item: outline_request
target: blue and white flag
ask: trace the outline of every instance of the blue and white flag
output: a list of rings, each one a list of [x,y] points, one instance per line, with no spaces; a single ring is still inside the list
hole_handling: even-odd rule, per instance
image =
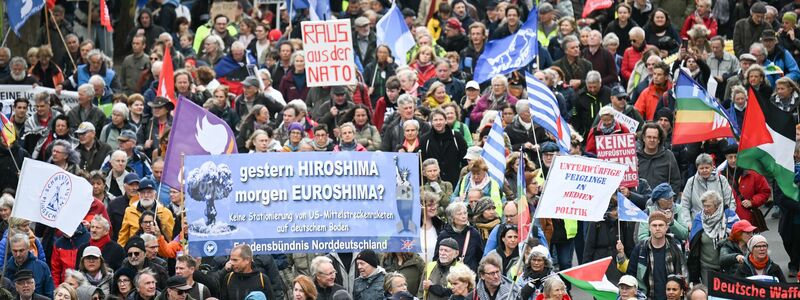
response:
[[[648,215],[627,198],[621,193],[617,191],[618,211],[619,221],[638,222],[648,222]]]
[[[290,19],[294,19],[297,11],[303,9],[309,9],[309,19],[312,21],[323,21],[329,19],[330,15],[330,0],[286,0],[286,5],[289,9],[289,13]]]
[[[475,69],[473,79],[480,83],[484,82],[497,75],[506,74],[526,66],[538,55],[537,26],[538,9],[534,7],[529,14],[528,18],[516,33],[502,39],[490,41],[486,44],[485,49],[478,59]]]
[[[20,36],[20,29],[30,17],[37,13],[45,6],[45,0],[8,0],[7,4],[7,13],[10,24],[17,36]]]
[[[483,147],[482,157],[487,164],[489,176],[499,184],[502,185],[504,181],[505,164],[506,162],[505,152],[504,129],[502,125],[502,119],[501,114],[499,111],[495,118],[487,140]]]
[[[395,61],[399,67],[407,64],[406,59],[406,53],[415,46],[415,40],[410,30],[406,24],[404,18],[400,9],[394,4],[384,16],[377,22],[376,27],[377,45],[385,44],[390,48]]]
[[[568,153],[571,145],[571,131],[566,121],[562,118],[558,102],[554,94],[545,84],[541,82],[528,72],[524,72],[527,86],[527,91],[530,102],[532,120],[556,138],[556,143],[562,153]]]

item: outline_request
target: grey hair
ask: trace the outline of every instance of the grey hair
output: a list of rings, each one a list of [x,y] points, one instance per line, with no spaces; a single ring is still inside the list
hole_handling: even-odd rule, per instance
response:
[[[21,233],[16,233],[11,236],[9,245],[13,245],[19,243],[21,243],[25,245],[25,249],[29,249],[30,248],[29,237],[27,234]]]
[[[102,215],[100,214],[96,214],[91,221],[96,222],[107,231],[110,230],[110,224],[108,220]]]
[[[592,70],[587,73],[586,79],[586,83],[598,83],[602,82],[602,76],[598,71]]]
[[[503,84],[506,89],[508,89],[508,78],[503,75],[497,75],[493,77],[491,81],[493,83],[497,82]]]
[[[517,114],[518,114],[524,111],[529,111],[530,109],[530,101],[526,99],[521,99],[520,101],[519,99],[515,105],[515,106]]]
[[[550,276],[544,281],[543,286],[543,293],[545,297],[549,297],[554,288],[558,287],[558,285],[565,286],[565,284],[560,278],[560,276]]]
[[[10,59],[9,66],[20,65],[22,65],[24,69],[26,69],[28,68],[26,60],[24,58],[17,56],[16,56]]]
[[[146,243],[151,241],[155,241],[157,238],[153,235],[148,233],[144,233],[140,235],[140,238]]]
[[[398,107],[407,105],[409,104],[413,106],[416,102],[416,100],[414,96],[407,94],[403,94],[398,97],[397,102]]]
[[[561,45],[562,47],[562,49],[566,50],[568,45],[571,43],[579,43],[579,39],[576,36],[572,35],[566,35],[568,36],[564,37]]]
[[[99,75],[92,75],[87,82],[93,85],[96,84],[100,84],[104,87],[106,86],[105,82],[101,76]]]
[[[752,55],[752,51],[755,49],[759,49],[760,50],[762,54],[766,55],[767,53],[766,47],[761,43],[757,42],[752,44],[751,44],[749,48],[749,51]]]
[[[272,82],[272,77],[270,71],[266,69],[259,69],[258,72],[259,75],[266,75],[269,81]]]
[[[403,122],[403,129],[404,129],[408,126],[413,126],[418,130],[420,129],[420,125],[418,121],[414,119],[409,119],[411,120],[405,120],[407,121]]]
[[[301,99],[295,99],[288,102],[287,105],[292,107],[295,108],[296,114],[300,116],[300,112],[305,113],[308,111],[306,103]]]
[[[296,51],[291,55],[290,60],[290,64],[291,64],[293,68],[293,66],[298,56],[303,57],[305,60],[305,54],[301,51]]]
[[[124,119],[126,120],[128,119],[129,109],[125,103],[119,102],[115,104],[114,104],[112,108],[112,112],[118,112],[122,114]]]
[[[4,52],[8,55],[10,56],[11,55],[11,51],[10,48],[6,47],[0,47],[0,52]]]
[[[75,279],[76,280],[79,287],[89,285],[89,284],[86,278],[83,273],[77,270],[73,269],[65,269],[64,279],[71,277]]]
[[[245,46],[242,42],[238,41],[234,42],[233,42],[231,46],[231,50],[245,50]]]
[[[640,27],[633,27],[629,32],[629,36],[638,35],[636,36],[644,37],[645,35],[645,31]]]
[[[67,155],[66,159],[69,163],[77,165],[80,163],[80,155],[78,151],[74,149],[72,144],[66,140],[60,139],[52,142],[52,147],[59,146],[63,147]],[[52,160],[52,157],[48,160]]]
[[[437,203],[438,205],[439,195],[433,192],[429,191],[422,191],[420,196],[420,200],[423,205],[423,206],[429,202]]]
[[[166,32],[162,32],[158,37],[159,39],[163,38],[167,39],[171,42],[174,42],[171,34],[170,34]]]
[[[611,32],[609,33],[603,37],[602,44],[603,47],[606,47],[612,44],[617,44],[615,45],[619,46],[620,42],[619,38],[615,33]]]
[[[483,257],[480,261],[478,269],[478,273],[484,273],[487,265],[492,265],[501,270],[503,269],[501,259],[497,253],[491,253],[486,256]],[[508,201],[512,203],[514,202],[512,201]]]
[[[81,92],[87,95],[91,98],[95,97],[95,93],[93,85],[89,83],[87,83],[80,85],[78,88],[78,92]]]
[[[351,122],[346,122],[340,125],[339,126],[340,130],[344,128],[344,127],[348,127],[352,129],[355,134],[356,129],[353,123]]]
[[[154,62],[151,64],[151,68],[150,68],[152,73],[156,73],[160,75],[160,74],[162,67],[163,62],[159,60],[159,61]]]
[[[717,207],[722,204],[722,198],[718,191],[713,190],[709,190],[705,192],[700,196],[701,203],[705,204],[709,201],[713,201],[712,203]]]
[[[224,52],[225,48],[225,46],[223,40],[219,37],[213,34],[212,34],[204,38],[207,40],[217,44],[218,50],[220,53]]]
[[[329,257],[325,256],[318,256],[314,258],[313,258],[309,266],[310,274],[311,274],[315,275],[319,273],[320,268],[323,263],[328,263],[332,265],[333,265],[333,262]]]
[[[456,213],[457,213],[463,209],[465,212],[467,209],[467,207],[465,203],[460,201],[456,201],[451,203],[446,207],[445,212],[448,218],[449,219],[453,219]]]
[[[433,165],[439,166],[439,163],[437,159],[435,158],[429,158],[425,160],[424,160],[422,164],[422,168],[423,170],[427,167]]]
[[[704,164],[711,165],[713,166],[714,164],[713,158],[709,154],[705,153],[700,153],[697,157],[695,161],[696,166],[700,167],[699,166]]]
[[[413,80],[411,81],[417,80],[417,75],[415,71],[407,68],[397,72],[397,73],[398,78],[404,77],[408,80]]]
[[[135,284],[136,282],[136,284],[137,289],[139,285],[143,275],[149,275],[155,279],[156,279],[156,273],[153,271],[148,267],[141,270],[137,273],[134,279]]]
[[[13,209],[14,204],[15,200],[13,196],[6,194],[1,197],[0,198],[0,207],[5,207],[11,209]]]
[[[732,86],[731,94],[731,98],[735,98],[736,95],[741,94],[745,94],[747,97],[747,90],[741,85],[737,85],[733,87]]]
[[[111,157],[112,161],[115,157],[124,157],[127,161],[127,157],[128,159],[127,153],[121,150],[117,150],[113,152],[112,151]]]
[[[106,56],[98,49],[92,49],[94,50],[90,50],[87,54],[87,59],[90,59],[95,56],[101,56],[101,59],[105,60],[104,56]]]

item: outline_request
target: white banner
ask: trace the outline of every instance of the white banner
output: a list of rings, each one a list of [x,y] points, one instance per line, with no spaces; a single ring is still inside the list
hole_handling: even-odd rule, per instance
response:
[[[13,110],[13,104],[15,99],[23,97],[29,99],[29,115],[32,116],[35,111],[35,95],[44,92],[51,94],[55,94],[55,89],[38,86],[34,88],[30,85],[0,85],[0,103],[2,103],[2,113],[9,116]],[[78,105],[78,93],[71,91],[62,91],[59,96],[64,106],[74,107]]]
[[[26,158],[23,163],[17,188],[17,195],[12,216],[47,225],[58,229],[71,236],[87,213],[93,200],[91,184],[85,179],[72,174],[52,164]]]
[[[639,125],[639,121],[636,120],[618,111],[614,110],[615,114],[614,118],[618,122],[619,122],[629,130],[629,132],[633,133],[637,132],[637,129]]]
[[[305,54],[305,74],[308,87],[323,86],[350,85],[357,83],[352,34],[349,18],[342,20],[316,21],[301,22],[303,46]]]
[[[548,175],[543,193],[535,214],[535,218],[569,219],[587,221],[602,221],[604,214],[607,210],[611,195],[618,189],[628,167],[626,165],[578,156],[556,156]]]

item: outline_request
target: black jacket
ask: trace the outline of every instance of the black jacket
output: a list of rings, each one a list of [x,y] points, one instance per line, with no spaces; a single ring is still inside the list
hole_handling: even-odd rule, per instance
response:
[[[396,151],[396,147],[404,141],[404,133],[402,123],[399,117],[399,113],[395,113],[390,121],[384,124],[382,137],[381,150],[387,152],[392,152]],[[431,128],[430,124],[427,122],[418,118],[414,117],[420,124],[419,136],[421,137],[426,135],[430,132]]]
[[[636,244],[634,237],[634,233],[639,223],[629,222],[619,222],[616,220],[610,220],[607,216],[603,221],[587,223],[587,234],[583,256],[581,262],[589,262],[610,256],[615,257],[617,253],[616,246],[617,240],[621,240],[625,249],[625,254],[629,257],[631,252]],[[622,225],[619,229],[623,235],[618,236],[618,223]]]
[[[124,217],[126,208],[130,205],[130,199],[127,194],[115,198],[108,204],[107,211],[110,219],[109,221],[111,225],[111,232],[109,233],[112,241],[117,241]]]
[[[781,283],[787,283],[786,279],[779,265],[770,259],[765,269],[764,275],[772,276],[777,278]],[[752,276],[757,275],[755,268],[750,261],[746,258],[739,268],[740,269],[736,270],[735,276],[741,278],[746,278]]]
[[[432,129],[429,134],[421,139],[422,159],[435,158],[437,159],[441,171],[440,175],[442,179],[449,182],[455,186],[458,182],[463,159],[466,154],[467,148],[466,142],[463,137],[463,135],[455,134],[449,125],[445,125],[443,132],[438,132]]]
[[[318,294],[316,299],[319,300],[332,300],[333,298],[333,294],[340,290],[345,290],[345,288],[340,285],[335,283],[332,287],[328,288],[324,288],[319,285],[315,279],[315,286]]]
[[[505,132],[508,136],[510,142],[512,146],[512,151],[518,151],[524,144],[529,142],[534,145],[543,143],[550,140],[547,135],[545,130],[531,121],[531,129],[526,129],[519,119],[517,115],[512,122],[512,123],[505,127]],[[538,157],[533,150],[525,149],[525,153],[531,158]],[[537,165],[541,165],[537,160]]]
[[[466,247],[466,255],[463,257],[461,262],[468,266],[472,270],[477,270],[478,266],[483,254],[484,243],[477,229],[470,225],[460,232],[456,232],[451,224],[446,224],[444,228],[438,235],[437,245],[434,249],[434,254],[433,261],[438,261],[438,255],[439,243],[446,238],[452,238],[457,241],[461,250],[458,255],[460,258],[464,252],[463,248],[465,247],[466,239],[469,232],[469,241]]]
[[[80,168],[85,171],[89,172],[93,170],[101,169],[103,163],[106,156],[108,156],[112,151],[111,147],[107,144],[96,139],[93,146],[91,150],[86,150],[83,145],[79,145],[75,148],[78,150],[80,157]]]
[[[270,282],[270,277],[258,271],[253,271],[249,273],[239,273],[231,272],[226,274],[220,278],[220,299],[244,299],[250,292],[257,291],[263,292],[267,297],[267,299],[282,299],[273,297],[273,291]]]
[[[271,121],[279,117],[278,116],[283,110],[284,106],[276,100],[269,96],[263,93],[259,92],[255,97],[253,101],[253,105],[258,104],[264,105],[268,109]],[[243,119],[247,116],[250,112],[246,104],[245,96],[242,94],[235,99],[235,110],[239,117]]]
[[[14,145],[9,149],[0,145],[0,174],[5,174],[0,177],[0,190],[7,188],[17,189],[17,186],[19,177],[18,172],[22,166],[23,159],[30,156],[27,151],[16,145]],[[13,159],[10,152],[14,152]]]
[[[583,135],[587,134],[592,127],[592,124],[601,107],[608,105],[610,103],[611,89],[606,86],[601,86],[599,93],[595,95],[590,94],[586,88],[581,89],[578,94],[578,99],[575,108],[575,117],[573,121],[576,130]]]

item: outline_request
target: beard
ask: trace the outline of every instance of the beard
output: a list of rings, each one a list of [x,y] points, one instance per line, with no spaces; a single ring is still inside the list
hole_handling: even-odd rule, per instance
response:
[[[25,72],[16,73],[12,71],[10,75],[14,81],[20,81],[24,80],[26,75]]]

